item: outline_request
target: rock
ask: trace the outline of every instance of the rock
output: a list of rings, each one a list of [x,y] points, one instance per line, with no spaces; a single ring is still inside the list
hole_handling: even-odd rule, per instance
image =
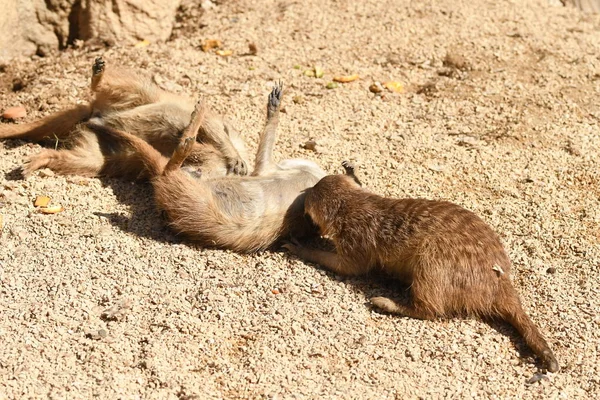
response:
[[[575,6],[576,7],[585,13],[600,13],[600,0],[562,0],[562,3],[565,5]]]
[[[85,40],[97,37],[105,40],[117,42],[125,41],[132,44],[144,39],[151,42],[164,41],[170,37],[175,19],[175,14],[182,0],[165,1],[161,0],[120,0],[118,7],[108,7],[105,0],[90,0],[82,3],[78,14],[79,28],[79,38]]]
[[[112,8],[105,0],[4,0],[3,11],[0,16],[0,61],[7,60],[19,55],[28,56],[35,54],[42,56],[80,41],[94,39],[104,43],[135,43],[145,39],[151,42],[164,41],[170,37],[175,20],[175,16],[181,0],[166,1],[160,0],[117,0]]]
[[[376,82],[369,86],[369,88],[370,92],[375,93],[375,94],[380,93],[383,91],[383,87],[382,86],[379,82]]]
[[[15,107],[11,107],[5,110],[2,115],[3,118],[13,120],[24,118],[27,114],[25,107],[21,106],[17,106]]]

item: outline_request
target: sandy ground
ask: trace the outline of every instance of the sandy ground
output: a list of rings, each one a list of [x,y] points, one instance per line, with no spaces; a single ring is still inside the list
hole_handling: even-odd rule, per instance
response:
[[[372,295],[398,295],[400,287],[377,279],[345,279],[279,252],[243,255],[191,246],[169,232],[152,203],[150,186],[114,180],[38,175],[25,181],[15,172],[27,155],[38,152],[41,147],[17,141],[0,142],[0,212],[4,221],[0,239],[0,398],[142,398],[171,399],[246,398],[360,399],[416,398],[598,398],[600,394],[600,255],[599,168],[600,20],[541,0],[339,1],[240,0],[221,3],[202,13],[190,8],[171,42],[138,48],[128,47],[71,49],[52,57],[14,61],[0,72],[0,109],[23,103],[30,121],[88,98],[89,67],[95,56],[104,55],[107,62],[135,67],[168,89],[201,97],[234,120],[253,150],[264,118],[264,103],[274,80],[283,79],[287,88],[276,157],[312,158],[333,174],[345,158],[357,161],[363,183],[378,194],[448,199],[477,212],[499,232],[514,263],[514,282],[531,317],[544,332],[563,368],[532,385],[525,384],[538,370],[532,355],[510,327],[473,320],[422,321],[379,314],[367,304]],[[58,215],[40,215],[31,202],[42,193],[67,208]],[[226,58],[199,50],[202,39],[219,38],[234,55]],[[406,92],[375,95],[368,90],[371,83],[401,81]],[[335,75],[359,74],[362,79],[331,89],[325,88]],[[308,77],[303,73],[316,65],[324,68],[324,78]],[[313,137],[322,151],[318,153],[299,147]],[[242,56],[251,41],[259,48],[256,56]],[[13,92],[13,79],[21,80],[23,88]]]

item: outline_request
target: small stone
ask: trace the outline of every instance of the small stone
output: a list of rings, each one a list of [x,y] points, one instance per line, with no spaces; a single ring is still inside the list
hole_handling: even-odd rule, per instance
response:
[[[546,273],[551,274],[555,274],[556,272],[556,268],[554,267],[549,267],[546,271]]]
[[[101,338],[106,338],[108,336],[108,332],[104,329],[99,329],[98,332],[98,336]]]
[[[369,86],[369,91],[376,94],[379,93],[380,93],[383,91],[383,87],[382,86],[379,82],[376,82]]]
[[[5,110],[2,115],[3,118],[11,120],[14,120],[26,117],[27,113],[25,107],[21,106],[15,106],[17,107],[12,107]]]
[[[314,139],[310,139],[301,146],[303,148],[307,150],[316,151],[317,147],[317,143]]]

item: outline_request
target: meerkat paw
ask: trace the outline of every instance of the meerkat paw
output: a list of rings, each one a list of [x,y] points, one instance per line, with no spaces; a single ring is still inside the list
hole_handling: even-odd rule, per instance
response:
[[[242,158],[238,157],[239,158],[230,159],[228,160],[227,164],[228,173],[230,174],[241,175],[247,175],[249,171],[246,163]]]
[[[23,177],[26,178],[30,177],[34,172],[40,169],[45,168],[48,164],[49,159],[51,158],[51,154],[52,150],[45,150],[37,154],[29,157],[24,163],[21,169]]]
[[[354,175],[355,169],[355,164],[352,162],[348,160],[344,160],[341,164],[345,171],[347,175]]]
[[[102,73],[104,70],[105,66],[105,62],[102,58],[101,56],[96,58],[92,67],[93,75],[97,75]]]
[[[269,112],[274,112],[278,110],[280,106],[282,98],[283,90],[283,83],[280,81],[276,83],[269,95],[268,102],[268,108]]]
[[[355,173],[356,167],[354,163],[350,161],[346,160],[342,162],[342,166],[345,170],[346,175],[352,177],[357,184],[362,187],[362,182],[356,177]]]
[[[392,300],[388,298],[384,297],[374,297],[370,299],[370,301],[373,305],[383,311],[390,313],[398,313],[400,310],[397,304]]]

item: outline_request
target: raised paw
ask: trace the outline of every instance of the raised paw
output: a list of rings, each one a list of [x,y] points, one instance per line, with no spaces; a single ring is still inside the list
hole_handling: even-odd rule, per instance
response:
[[[228,161],[228,173],[238,175],[247,175],[248,173],[248,168],[246,163],[243,159],[239,158],[235,158],[237,159],[232,159]]]
[[[282,97],[283,91],[283,84],[280,80],[273,88],[270,94],[269,95],[268,103],[268,107],[270,111],[274,111],[278,109],[280,105]]]
[[[344,168],[347,175],[354,175],[355,169],[355,164],[350,161],[346,160],[341,163],[342,167]]]
[[[346,160],[342,162],[342,166],[345,170],[346,175],[352,177],[356,183],[360,186],[362,186],[362,184],[360,180],[356,177],[355,172],[356,167],[355,167],[354,163],[351,162],[347,160]]]
[[[194,145],[197,138],[189,136],[191,137],[186,137],[181,141],[179,146],[183,148],[185,153],[189,152]]]
[[[92,67],[93,75],[97,75],[103,72],[105,67],[105,61],[101,58],[103,57],[97,57],[94,62],[93,66]]]

